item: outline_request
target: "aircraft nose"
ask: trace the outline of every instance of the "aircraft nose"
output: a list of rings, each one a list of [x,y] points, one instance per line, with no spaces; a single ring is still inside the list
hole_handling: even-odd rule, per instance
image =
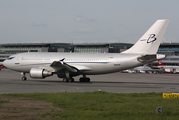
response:
[[[7,68],[8,67],[7,60],[4,60],[2,63],[2,65],[6,67]]]

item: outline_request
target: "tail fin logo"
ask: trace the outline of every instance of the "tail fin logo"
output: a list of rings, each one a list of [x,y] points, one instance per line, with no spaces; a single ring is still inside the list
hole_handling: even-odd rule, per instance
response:
[[[147,43],[152,43],[158,39],[154,36],[157,36],[154,34],[150,34],[148,39],[144,39],[139,41],[146,41],[147,40]]]
[[[160,60],[157,61],[159,62],[157,63],[162,64],[162,61]]]

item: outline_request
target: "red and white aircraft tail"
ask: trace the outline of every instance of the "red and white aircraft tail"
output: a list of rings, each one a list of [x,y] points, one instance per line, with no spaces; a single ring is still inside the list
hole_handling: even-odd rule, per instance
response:
[[[161,61],[163,60],[158,60],[159,67],[158,65],[158,67],[163,69],[164,71],[164,73],[174,73],[174,70],[172,66],[165,66],[163,62]]]
[[[161,61],[163,60],[158,60],[159,67],[160,66],[164,66],[163,62]]]

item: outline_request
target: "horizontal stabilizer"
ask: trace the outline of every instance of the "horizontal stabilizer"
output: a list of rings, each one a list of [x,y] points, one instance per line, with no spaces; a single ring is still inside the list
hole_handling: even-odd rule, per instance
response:
[[[143,55],[137,58],[137,60],[143,63],[147,63],[148,62],[157,60],[165,58],[166,56],[162,54],[153,54],[151,55]]]
[[[143,63],[150,61],[156,60],[156,55],[155,54],[153,55],[143,55],[137,58],[137,60]]]

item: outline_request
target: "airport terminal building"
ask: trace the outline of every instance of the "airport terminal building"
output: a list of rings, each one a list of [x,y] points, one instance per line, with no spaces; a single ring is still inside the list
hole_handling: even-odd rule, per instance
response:
[[[6,59],[9,56],[13,54],[25,52],[63,52],[88,53],[119,53],[128,49],[132,46],[133,46],[133,44],[127,43],[100,43],[78,44],[60,43],[13,43],[11,44],[0,44],[0,61],[2,61]],[[178,55],[179,53],[179,43],[161,43],[159,48],[158,52],[161,53],[169,55]]]
[[[60,43],[17,43],[15,44],[0,44],[0,61],[2,61],[5,59],[10,55],[25,52],[67,52],[84,53],[119,53],[129,48],[134,44],[124,43],[105,43],[99,44],[101,43],[95,44],[92,43],[88,44],[78,44]]]

